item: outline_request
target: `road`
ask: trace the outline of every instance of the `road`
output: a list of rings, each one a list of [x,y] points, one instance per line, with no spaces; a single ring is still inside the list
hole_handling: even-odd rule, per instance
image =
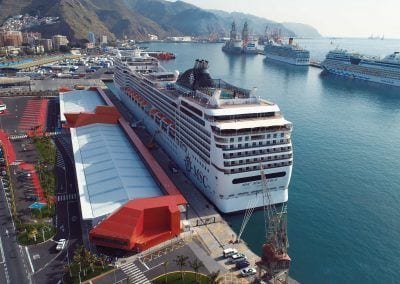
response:
[[[65,144],[59,141],[63,138],[56,137],[55,142],[56,146],[60,153],[57,157],[57,165],[55,170],[57,177],[57,191],[56,195],[57,201],[56,217],[57,233],[54,239],[57,240],[63,238],[68,240],[67,248],[55,256],[41,268],[36,271],[33,277],[33,282],[39,284],[49,284],[56,283],[61,279],[64,272],[64,268],[72,259],[75,248],[81,244],[82,236],[80,222],[80,214],[76,184],[75,172],[72,161],[65,148]],[[48,250],[47,254],[55,254],[55,244],[47,248]]]
[[[29,262],[26,256],[25,251],[21,246],[19,246],[16,240],[16,235],[10,212],[6,199],[6,195],[1,183],[0,184],[1,191],[0,196],[0,224],[1,222],[0,231],[0,283],[22,283],[20,284],[31,283],[30,278],[30,274],[32,271],[30,267]]]

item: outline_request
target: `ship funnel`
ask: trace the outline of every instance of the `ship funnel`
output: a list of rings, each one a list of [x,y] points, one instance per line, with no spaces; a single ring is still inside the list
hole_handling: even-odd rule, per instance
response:
[[[293,43],[293,38],[291,36],[289,39],[289,45],[292,45]]]
[[[199,67],[199,59],[197,59],[195,60],[194,69],[198,69]]]

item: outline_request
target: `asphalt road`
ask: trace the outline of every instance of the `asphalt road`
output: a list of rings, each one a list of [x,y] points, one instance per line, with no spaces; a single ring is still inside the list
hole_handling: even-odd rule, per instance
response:
[[[30,283],[30,273],[32,272],[27,259],[25,252],[21,246],[19,246],[16,240],[16,234],[7,202],[4,190],[0,182],[0,224],[1,222],[0,231],[0,283],[8,283],[12,284],[17,283]]]
[[[56,209],[57,215],[57,233],[54,239],[58,240],[63,238],[68,240],[67,248],[54,257],[41,268],[34,273],[33,282],[39,284],[50,284],[57,283],[62,277],[64,273],[64,266],[68,264],[69,261],[72,261],[74,249],[82,243],[81,239],[80,212],[78,200],[67,198],[65,200],[57,201]],[[61,153],[62,161],[57,161],[56,173],[57,177],[57,192],[56,196],[67,196],[65,197],[77,196],[77,191],[75,179],[75,171],[71,160],[68,155],[67,151],[59,140],[60,138],[55,138],[56,145],[60,152]],[[54,254],[56,245],[55,244],[47,248],[47,254]]]

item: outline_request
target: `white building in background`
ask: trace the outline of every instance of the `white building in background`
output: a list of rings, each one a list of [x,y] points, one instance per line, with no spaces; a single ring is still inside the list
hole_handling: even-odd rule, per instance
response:
[[[150,41],[154,41],[159,39],[157,35],[149,34],[148,33],[148,37]]]
[[[107,45],[108,41],[108,39],[106,35],[102,35],[101,38],[101,45]]]
[[[178,37],[167,37],[168,42],[169,41],[180,42],[190,42],[192,41],[192,37],[190,36],[180,36]]]

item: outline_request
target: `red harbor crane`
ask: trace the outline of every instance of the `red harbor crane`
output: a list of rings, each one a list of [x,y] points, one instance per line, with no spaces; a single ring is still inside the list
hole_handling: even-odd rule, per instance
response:
[[[266,242],[263,246],[261,259],[255,264],[259,267],[260,275],[263,279],[267,280],[271,283],[277,284],[278,283],[288,283],[290,262],[291,260],[288,254],[287,219],[287,206],[285,202],[280,208],[271,203],[271,193],[267,185],[267,180],[262,165],[261,166],[261,179],[263,191],[263,201],[264,205],[263,209],[264,213],[264,225],[266,238]]]

